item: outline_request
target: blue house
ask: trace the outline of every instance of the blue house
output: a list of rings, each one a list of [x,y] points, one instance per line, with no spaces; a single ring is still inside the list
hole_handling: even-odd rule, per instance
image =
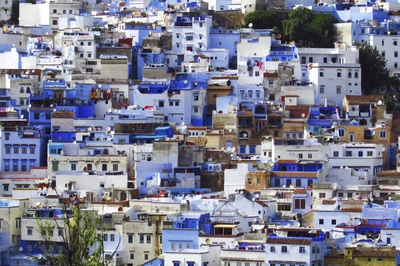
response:
[[[210,213],[200,213],[196,214],[185,214],[177,216],[174,220],[172,229],[162,229],[162,248],[163,252],[176,251],[180,250],[193,249],[197,249],[200,247],[199,238],[199,234],[201,230],[203,230],[204,225],[210,218]]]

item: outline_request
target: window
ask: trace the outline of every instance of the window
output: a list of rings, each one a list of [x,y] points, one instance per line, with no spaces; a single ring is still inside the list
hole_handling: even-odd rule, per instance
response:
[[[66,10],[63,10],[63,14],[66,14]]]
[[[18,219],[16,221],[16,227],[17,229],[21,228],[21,221],[22,220]]]
[[[333,153],[333,157],[339,157],[339,152],[338,151],[334,151]]]
[[[107,164],[102,164],[102,171],[107,171]]]
[[[386,138],[386,130],[381,130],[380,133],[380,138]]]
[[[319,224],[322,225],[324,224],[324,219],[319,219]]]
[[[326,193],[319,193],[319,198],[326,198]]]
[[[358,151],[358,157],[363,157],[363,151]]]
[[[313,57],[309,57],[309,63],[313,63]]]
[[[34,119],[37,120],[39,119],[40,114],[36,112],[34,114]]]
[[[348,72],[348,78],[352,78],[352,72]]]
[[[103,234],[103,241],[106,241],[104,242],[108,241],[108,234]]]
[[[332,219],[331,222],[332,225],[336,225],[336,219]]]
[[[27,235],[32,235],[33,232],[33,228],[29,227],[27,229]]]
[[[186,36],[186,41],[192,41],[193,40],[193,36]]]
[[[341,86],[337,86],[336,88],[336,92],[337,94],[341,94]]]
[[[151,235],[147,235],[146,238],[146,243],[149,244],[151,243]]]
[[[58,162],[52,162],[52,171],[58,171],[59,167],[58,168],[59,164]]]
[[[71,165],[71,171],[76,171],[76,169],[77,163],[75,162],[71,162],[70,167]]]
[[[398,57],[398,52],[396,50],[394,53],[394,57],[398,58],[396,57]]]
[[[132,234],[128,234],[128,243],[133,243],[133,235]]]
[[[248,178],[248,184],[252,184],[252,178]]]
[[[373,156],[373,152],[371,151],[367,151],[367,156]]]
[[[385,52],[382,52],[382,57],[385,57]]]
[[[10,136],[9,132],[8,134],[7,132],[5,135],[5,140],[9,140]]]
[[[6,154],[11,154],[11,148],[10,147],[6,147]]]
[[[52,20],[52,25],[58,25],[58,24],[57,20],[53,19],[55,20]]]
[[[312,159],[312,154],[308,154],[308,159]]]
[[[173,266],[180,266],[180,261],[173,261]],[[225,264],[226,266],[226,263]]]
[[[319,93],[322,94],[324,93],[325,87],[324,85],[320,85],[319,89]]]
[[[22,154],[27,154],[27,149],[28,148],[24,147],[22,149]]]
[[[304,246],[300,246],[299,249],[299,253],[305,253],[305,247]]]
[[[164,107],[164,101],[159,101],[159,107]]]
[[[358,72],[355,72],[354,77],[355,78],[357,79],[358,77]]]
[[[345,129],[343,128],[339,128],[338,131],[338,136],[340,137],[344,137],[345,135]]]
[[[3,191],[9,191],[9,184],[3,184]]]
[[[287,246],[281,246],[281,253],[287,253]]]
[[[346,151],[346,157],[351,157],[352,155],[352,151]]]
[[[115,235],[114,234],[110,234],[110,241],[113,241],[111,242],[115,241]]]
[[[14,162],[13,167],[13,171],[16,172],[18,171],[18,163],[16,162]]]
[[[195,106],[197,107],[194,107],[194,113],[198,113],[199,111],[199,107]]]
[[[379,257],[378,257],[377,261],[383,261],[383,258]]]
[[[19,152],[19,147],[14,147],[14,154],[18,154]]]
[[[144,242],[144,235],[140,235],[139,238],[139,243],[143,244]]]
[[[319,74],[320,77],[324,77],[324,72],[321,71]]]
[[[53,9],[52,13],[53,11],[53,14],[55,14],[57,13],[57,9]]]
[[[134,260],[134,253],[130,253],[130,260]]]
[[[23,87],[20,87],[20,93],[24,93],[25,92]]]
[[[30,154],[34,154],[35,152],[35,148],[30,148]]]
[[[307,208],[305,206],[306,204],[304,203],[306,203],[305,199],[295,199],[295,209],[303,209]]]

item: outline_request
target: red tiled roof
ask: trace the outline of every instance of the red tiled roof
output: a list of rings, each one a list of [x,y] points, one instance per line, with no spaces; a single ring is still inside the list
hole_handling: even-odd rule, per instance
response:
[[[382,100],[383,102],[383,96],[381,95],[346,95],[345,98],[345,100],[347,100],[349,104],[368,104],[378,102],[376,101]]]
[[[55,112],[52,114],[52,118],[73,118],[75,117],[75,113],[73,112]]]
[[[305,189],[295,189],[293,193],[294,194],[307,194],[307,190]]]
[[[302,239],[297,238],[285,237],[276,237],[270,238],[271,237],[267,238],[266,243],[271,244],[281,244],[300,245],[311,245],[312,241],[311,239],[306,239],[302,238]]]
[[[332,205],[336,203],[336,200],[324,200],[323,199],[322,204],[328,205]]]
[[[296,160],[282,159],[284,160],[279,160],[278,159],[277,164],[288,163],[297,163],[298,162],[297,158]]]
[[[271,173],[271,177],[291,177],[308,178],[316,178],[318,174],[317,172],[297,172],[279,171],[274,171]]]
[[[388,171],[382,171],[384,172],[380,172],[376,174],[378,177],[381,176],[400,176],[400,172]],[[398,165],[399,167],[399,164]]]
[[[339,211],[344,212],[360,212],[360,213],[362,212],[362,208],[343,208]]]

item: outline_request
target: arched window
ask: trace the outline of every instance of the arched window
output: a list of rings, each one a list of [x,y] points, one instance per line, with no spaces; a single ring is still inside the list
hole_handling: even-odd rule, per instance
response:
[[[20,87],[20,93],[24,93],[24,88],[22,87]]]
[[[151,161],[152,160],[152,156],[150,155],[151,154],[147,155],[147,161]]]
[[[348,72],[348,78],[352,78],[352,73],[350,72]]]
[[[103,152],[104,155],[108,155],[109,154],[108,149],[104,149]]]
[[[31,93],[30,88],[31,87],[27,87],[26,92],[27,93]]]
[[[20,105],[23,106],[24,104],[24,100],[22,99],[20,99]]]
[[[354,78],[358,79],[358,72],[355,72],[354,77]]]
[[[144,154],[141,155],[141,160],[144,161],[146,160],[146,155]]]

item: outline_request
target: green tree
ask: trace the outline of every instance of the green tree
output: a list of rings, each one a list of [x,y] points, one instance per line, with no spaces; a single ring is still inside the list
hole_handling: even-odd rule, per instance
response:
[[[376,47],[372,47],[371,45],[365,43],[363,44],[358,44],[359,50],[359,60],[361,67],[361,78],[362,94],[364,95],[375,94],[393,87],[397,87],[398,81],[395,77],[390,77],[390,71],[386,67],[387,60],[382,55],[377,49]]]
[[[296,44],[301,47],[311,47],[326,48],[333,47],[336,35],[336,30],[333,24],[338,21],[332,15],[320,13],[314,13],[314,11],[304,7],[299,7],[289,12],[288,16],[289,17],[282,22],[283,28],[283,32],[287,39],[295,41]]]
[[[102,221],[98,216],[97,212],[92,210],[81,210],[79,203],[70,204],[64,203],[62,218],[47,218],[45,219],[37,218],[38,228],[42,238],[41,249],[52,265],[69,266],[82,266],[86,265],[93,266],[108,265],[111,261],[116,252],[116,249],[111,256],[106,258],[103,249],[103,241],[102,236],[104,233],[102,226]]]
[[[272,29],[275,27],[279,29],[282,29],[281,20],[279,13],[275,11],[263,10],[257,10],[246,15],[244,19],[244,27],[249,27],[250,22],[252,24],[252,28],[257,29]]]

